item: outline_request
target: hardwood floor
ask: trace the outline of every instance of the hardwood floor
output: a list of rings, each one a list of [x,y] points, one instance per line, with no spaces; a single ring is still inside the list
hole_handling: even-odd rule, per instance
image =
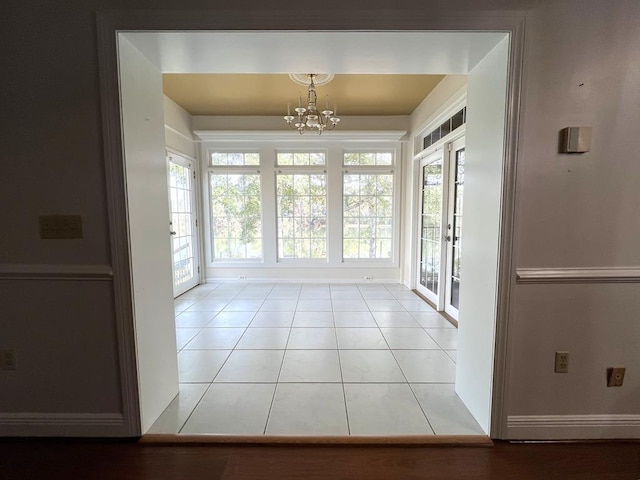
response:
[[[518,480],[525,479],[640,480],[640,443],[538,444],[510,444],[497,441],[494,448],[345,446],[293,446],[147,445],[129,442],[63,440],[0,440],[0,478],[5,479],[168,479],[222,479],[226,480],[275,479],[397,479]]]

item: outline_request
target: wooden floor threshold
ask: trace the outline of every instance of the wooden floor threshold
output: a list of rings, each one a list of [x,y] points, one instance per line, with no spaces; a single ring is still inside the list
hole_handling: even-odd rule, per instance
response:
[[[200,434],[146,434],[140,438],[139,443],[148,444],[163,444],[167,445],[188,444],[215,444],[238,445],[265,445],[269,446],[282,445],[310,445],[317,446],[342,445],[397,446],[486,447],[493,447],[493,442],[488,436],[478,435],[421,435],[387,436],[362,435],[338,436],[284,435],[256,435],[252,436],[242,435]]]

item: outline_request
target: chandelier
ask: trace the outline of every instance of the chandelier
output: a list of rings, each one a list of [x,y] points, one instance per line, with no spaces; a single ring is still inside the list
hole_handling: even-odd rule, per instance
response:
[[[325,110],[319,112],[317,108],[317,101],[316,84],[323,85],[329,82],[333,79],[333,74],[290,74],[290,78],[297,83],[308,87],[307,92],[307,96],[306,109],[302,104],[302,98],[299,97],[298,107],[294,109],[297,115],[291,115],[290,102],[287,106],[287,115],[283,118],[289,126],[298,130],[301,135],[308,131],[315,131],[320,135],[325,130],[330,130],[334,129],[341,119],[337,117],[337,108],[335,105],[333,111],[329,109],[328,97],[325,100]]]

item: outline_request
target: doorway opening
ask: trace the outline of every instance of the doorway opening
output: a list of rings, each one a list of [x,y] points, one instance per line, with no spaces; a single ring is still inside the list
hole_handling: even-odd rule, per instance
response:
[[[492,238],[489,255],[483,255],[483,260],[469,261],[469,276],[473,278],[473,269],[486,268],[482,261],[491,263],[495,271],[491,274],[496,278],[498,273],[496,268],[499,242],[501,237],[500,220],[502,213],[500,198],[502,179],[503,152],[505,127],[506,82],[509,61],[509,35],[503,33],[500,38],[474,62],[474,68],[464,73],[469,74],[469,109],[473,99],[476,116],[475,121],[470,120],[467,129],[467,160],[471,159],[471,152],[487,151],[483,148],[474,149],[478,146],[484,147],[490,144],[488,155],[495,160],[489,165],[494,181],[490,188],[483,188],[483,192],[492,191],[488,202],[499,199],[491,205],[491,215],[496,221],[482,224],[488,228],[478,229],[478,221],[473,221],[477,214],[471,215],[466,210],[465,227],[471,225],[465,232],[465,255],[468,235],[472,245],[477,242],[482,243],[484,234]],[[169,346],[176,335],[168,332],[173,323],[165,320],[174,312],[165,310],[159,323],[157,316],[151,324],[151,316],[145,306],[151,300],[149,295],[139,294],[140,279],[136,273],[145,270],[144,262],[137,259],[133,250],[132,261],[133,302],[135,306],[135,316],[138,363],[137,377],[141,415],[141,432],[146,431],[153,421],[159,415],[176,393],[177,379],[171,372],[175,372],[175,368],[159,348],[149,349],[140,348],[140,344],[163,337]],[[477,344],[461,356],[465,362],[459,362],[456,389],[482,427],[485,432],[489,431],[491,412],[494,346],[496,318],[495,305],[497,282],[493,282],[488,291],[479,289],[472,294],[467,294],[466,304],[468,308],[476,307],[484,311],[478,317],[483,321],[475,323],[462,338],[464,349],[466,341]],[[146,108],[141,100],[149,100],[145,105],[158,104],[158,98],[137,99],[138,106],[127,105],[127,94],[122,94],[122,116],[126,170],[126,174],[113,163],[111,167],[114,178],[131,180],[131,174],[136,175],[135,168],[129,169],[129,162],[135,163],[138,159],[131,142],[145,142],[152,150],[157,147],[163,148],[163,141],[156,136],[145,137],[139,133],[148,129],[158,131],[157,125],[151,125],[147,117],[147,124],[137,122],[135,115],[127,115],[139,108]],[[136,35],[146,35],[142,33],[119,34],[118,42],[121,48],[131,48],[137,52],[131,55],[128,62],[122,63],[124,55],[120,55],[121,79],[134,88],[150,78],[158,85],[161,73],[160,61],[157,53],[144,55],[145,42],[133,45],[136,41]],[[129,213],[146,208],[150,203],[157,205],[156,198],[143,198],[129,193],[122,206]],[[137,229],[137,234],[129,230],[129,239],[132,245],[157,234],[162,228],[166,229],[166,220],[144,231]],[[154,381],[158,376],[158,364],[152,360],[154,355],[162,358],[169,371],[169,381]],[[406,268],[403,278],[398,279],[407,285],[414,286],[414,265]],[[162,282],[156,282],[153,286],[155,296],[166,294],[165,290],[171,290]],[[481,342],[471,338],[475,329],[480,329],[485,332]],[[465,288],[461,290],[460,312],[465,308]],[[485,102],[489,100],[495,103],[496,98],[499,104],[493,108],[483,108]],[[163,42],[152,41],[145,44],[155,48]],[[470,196],[479,195],[478,189],[469,188]],[[113,75],[116,69],[106,68],[106,76]],[[405,214],[415,218],[415,212],[410,208]],[[306,70],[293,67],[289,67],[283,70],[300,71]],[[476,253],[472,247],[468,256],[472,260]],[[123,369],[132,369],[131,363],[124,362]],[[357,34],[348,32],[331,32],[336,35]],[[497,76],[498,81],[486,82],[492,75]],[[119,122],[120,109],[116,109],[112,114],[118,114],[115,121]],[[489,123],[483,123],[488,111],[491,118]],[[157,333],[159,329],[167,329],[166,335]],[[104,28],[118,30],[112,25],[106,25]],[[468,161],[467,172],[471,172],[471,162]],[[166,252],[169,248],[165,246],[157,250]],[[478,162],[484,159],[481,155],[474,158]],[[483,35],[459,32],[459,35]],[[482,349],[482,358],[478,361],[477,355]],[[135,188],[135,177],[129,185]],[[127,135],[127,131],[136,131],[134,135]],[[483,370],[482,375],[477,375],[480,366]],[[419,39],[414,39],[413,44],[420,44]],[[140,76],[141,67],[147,70]],[[418,33],[407,33],[404,35],[421,35]],[[124,264],[123,271],[131,268]],[[247,33],[249,35],[267,35],[265,34]],[[414,245],[406,250],[416,250]],[[111,91],[107,96],[117,94]],[[408,186],[414,179],[409,178]],[[492,90],[488,96],[486,89]],[[413,256],[409,255],[405,256],[405,260]],[[405,47],[410,44],[403,41]],[[118,59],[112,59],[116,65]],[[476,163],[476,169],[482,163]],[[412,196],[411,187],[407,187]],[[477,389],[479,381],[482,386]],[[385,35],[381,33],[373,35]],[[410,168],[406,171],[414,171]]]

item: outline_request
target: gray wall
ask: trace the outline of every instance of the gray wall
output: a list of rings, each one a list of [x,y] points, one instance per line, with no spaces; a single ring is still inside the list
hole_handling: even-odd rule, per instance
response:
[[[108,278],[100,273],[111,264],[102,148],[95,19],[96,10],[129,8],[129,2],[112,0],[21,2],[11,0],[0,7],[4,25],[0,33],[4,74],[0,77],[2,185],[0,192],[3,226],[0,235],[0,346],[18,349],[18,371],[0,371],[0,434],[123,434],[117,423],[121,413],[113,296]],[[640,4],[634,0],[491,1],[449,2],[409,0],[392,3],[378,0],[367,2],[327,2],[321,14],[338,20],[338,28],[363,27],[362,10],[379,13],[376,22],[388,22],[389,28],[402,27],[402,18],[464,12],[469,8],[504,14],[511,8],[530,8],[526,29],[525,84],[519,152],[515,260],[517,268],[594,267],[640,267],[640,220],[636,211],[640,201],[640,166],[634,146],[640,121],[640,27]],[[640,435],[640,355],[640,283],[578,283],[514,284],[508,336],[506,411],[511,420],[503,435],[518,438]],[[37,215],[58,213],[82,214],[85,236],[83,240],[39,240]],[[164,0],[136,2],[136,9],[218,9],[226,15],[247,15],[253,5],[267,15],[275,7],[256,1],[215,2],[187,0],[179,5]],[[568,125],[594,126],[593,150],[586,155],[557,155],[557,131]],[[605,388],[604,368],[614,365],[628,366],[624,388]],[[571,372],[565,375],[552,374],[554,350],[571,351]],[[303,4],[280,21],[297,26],[307,13]],[[53,268],[61,279],[41,280]],[[20,274],[31,279],[14,280]]]

